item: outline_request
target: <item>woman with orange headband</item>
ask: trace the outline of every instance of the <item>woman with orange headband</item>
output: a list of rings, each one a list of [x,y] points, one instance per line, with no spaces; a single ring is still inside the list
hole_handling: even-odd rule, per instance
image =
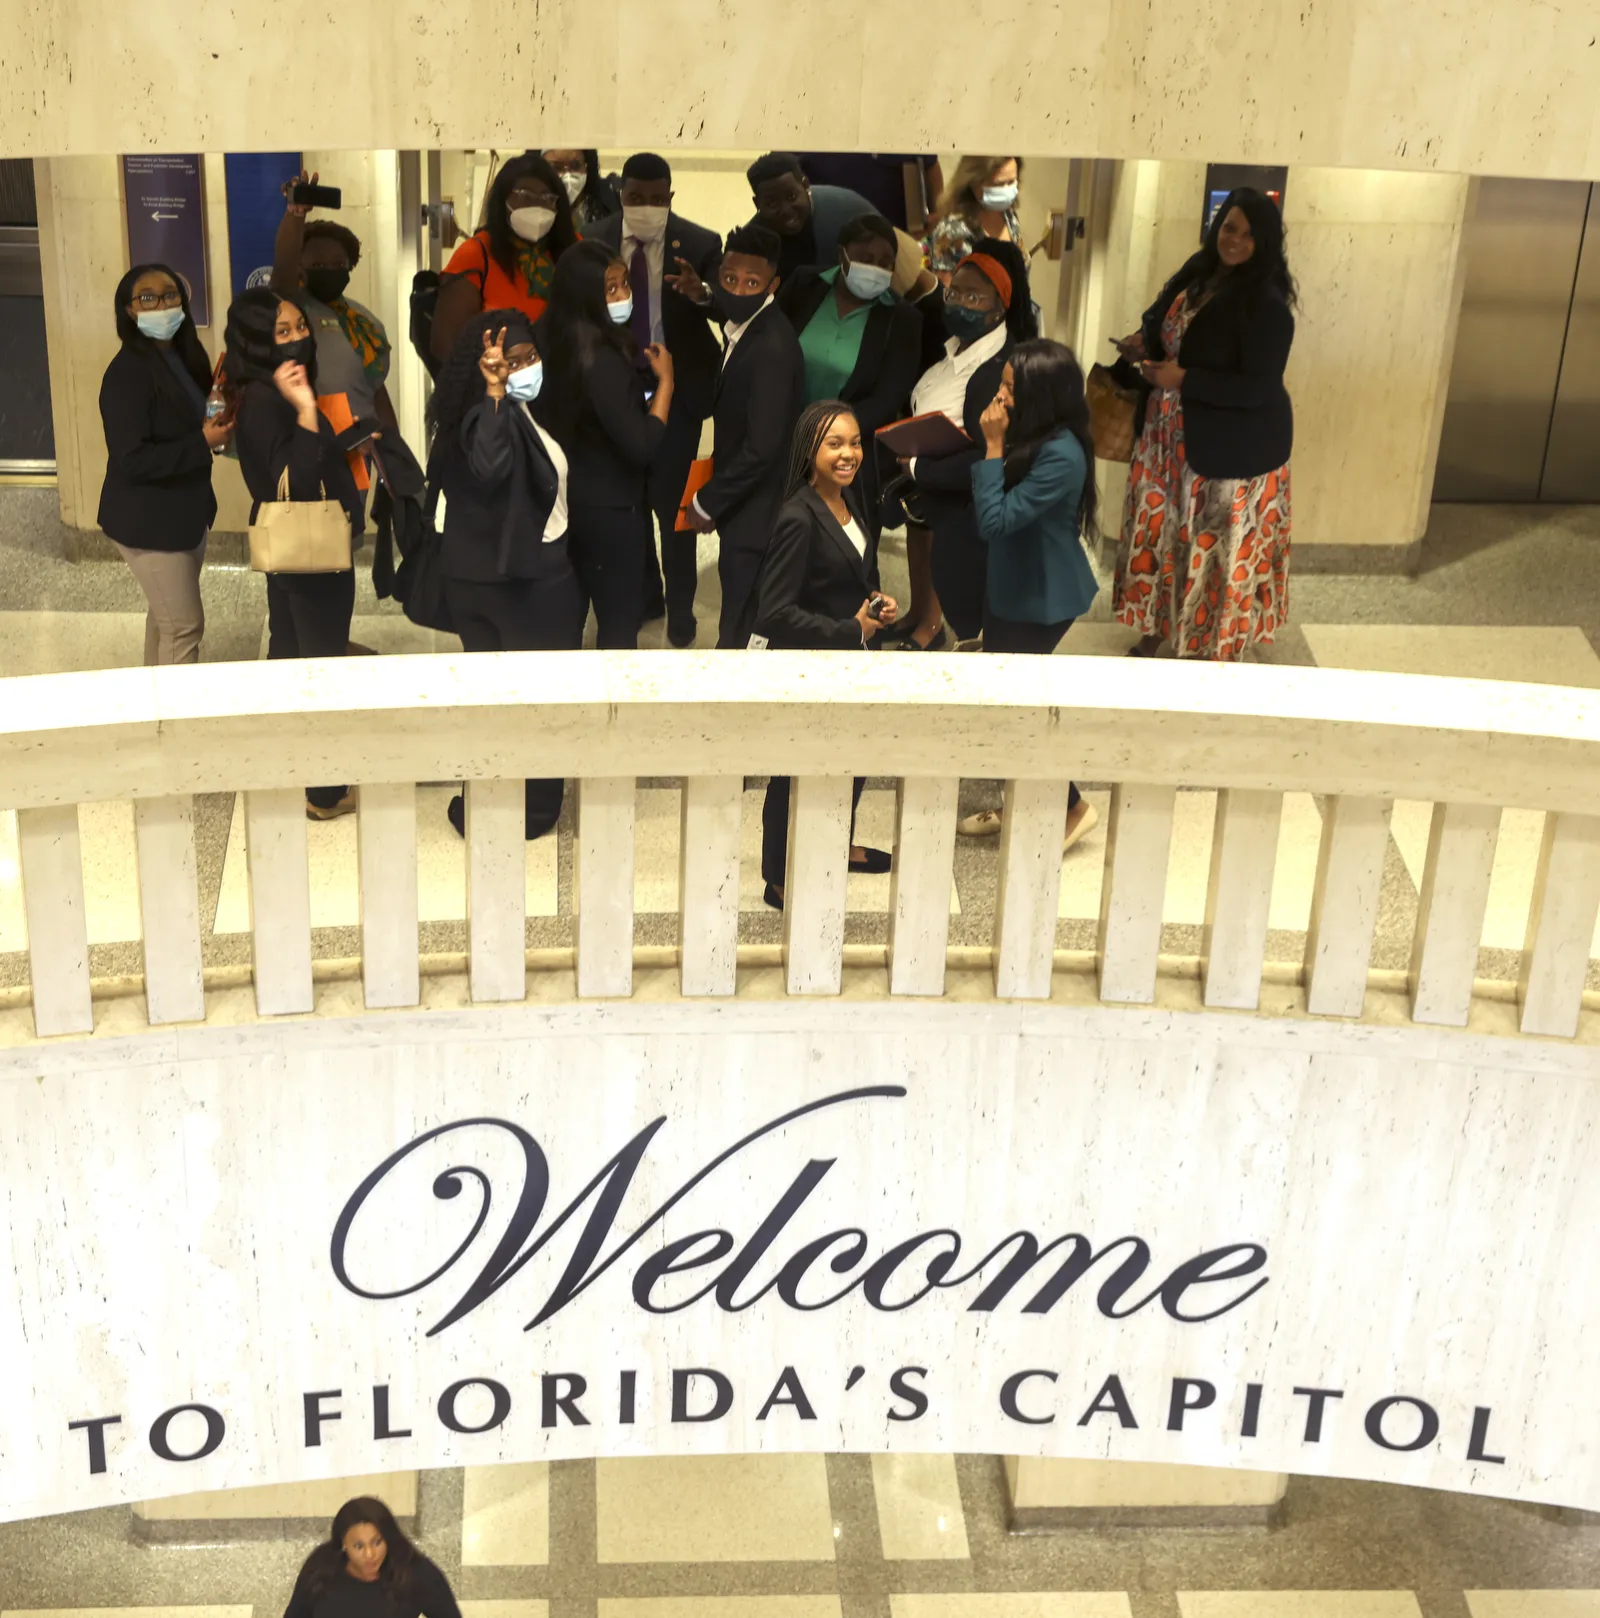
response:
[[[979,250],[967,256],[956,269],[945,294],[944,315],[947,336],[945,357],[926,371],[912,393],[912,415],[942,413],[965,432],[971,444],[943,456],[918,456],[902,464],[912,482],[900,494],[907,521],[909,546],[931,529],[933,585],[937,600],[931,622],[898,644],[905,650],[939,650],[948,639],[940,613],[961,638],[975,637],[981,630],[987,560],[974,513],[970,470],[985,454],[980,419],[997,392],[1013,338],[1007,320],[1016,292],[1012,276],[997,254]]]

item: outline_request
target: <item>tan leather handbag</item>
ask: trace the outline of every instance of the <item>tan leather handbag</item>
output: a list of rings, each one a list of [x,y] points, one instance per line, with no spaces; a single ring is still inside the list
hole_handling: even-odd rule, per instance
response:
[[[329,573],[352,569],[352,539],[348,515],[338,500],[294,501],[289,498],[287,466],[280,478],[276,500],[260,502],[255,523],[249,529],[250,568],[266,573]]]
[[[1091,366],[1085,389],[1090,417],[1090,428],[1096,456],[1104,461],[1131,462],[1135,441],[1134,427],[1138,401],[1136,391],[1119,384],[1108,367],[1098,363]]]

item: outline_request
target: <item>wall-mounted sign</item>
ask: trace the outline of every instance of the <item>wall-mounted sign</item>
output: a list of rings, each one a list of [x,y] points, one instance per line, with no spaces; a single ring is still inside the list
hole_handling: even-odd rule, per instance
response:
[[[1236,189],[1247,187],[1261,191],[1275,202],[1281,213],[1287,184],[1288,170],[1286,166],[1230,164],[1209,164],[1206,171],[1204,200],[1202,209],[1201,236],[1203,241],[1216,214],[1229,194]]]
[[[217,1488],[402,1469],[617,1454],[761,1451],[961,1451],[1197,1464],[1345,1476],[1600,1508],[1593,1391],[1600,1382],[1600,1092],[1591,1049],[1416,1030],[1099,1008],[742,1004],[490,1008],[81,1040],[0,1052],[0,1517],[13,1518]]]
[[[275,238],[286,205],[281,189],[286,180],[299,176],[302,159],[301,152],[226,154],[225,165],[232,292],[235,297],[250,286],[266,285],[270,278]]]
[[[122,180],[129,264],[164,262],[183,278],[194,323],[201,328],[210,324],[202,155],[198,154],[134,154],[121,157]]]

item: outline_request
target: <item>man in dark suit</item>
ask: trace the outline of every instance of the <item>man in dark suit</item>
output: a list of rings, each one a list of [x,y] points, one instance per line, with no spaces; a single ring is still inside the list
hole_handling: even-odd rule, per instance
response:
[[[748,641],[755,586],[783,496],[793,431],[804,404],[804,361],[795,331],[773,301],[778,287],[778,236],[759,225],[746,225],[731,231],[710,297],[713,310],[725,321],[725,349],[714,402],[714,471],[710,480],[695,497],[690,515],[700,532],[715,529],[719,537],[719,575],[723,594],[718,647],[739,648]]]
[[[876,211],[866,198],[845,186],[811,183],[794,153],[768,153],[757,159],[746,171],[756,212],[753,222],[775,231],[780,239],[779,273],[786,278],[801,267],[828,268],[837,262],[839,231],[849,220]]]
[[[622,167],[620,186],[621,213],[596,222],[584,235],[616,250],[628,268],[633,301],[631,325],[640,356],[650,343],[664,344],[674,360],[676,386],[663,442],[650,471],[648,497],[660,528],[661,566],[651,545],[645,557],[644,618],[667,614],[669,638],[674,646],[688,646],[695,640],[696,535],[676,530],[676,520],[691,465],[698,451],[703,423],[711,415],[721,354],[705,309],[680,291],[674,280],[688,266],[699,280],[714,281],[723,254],[719,235],[672,212],[672,174],[667,160],[651,152],[630,156]]]

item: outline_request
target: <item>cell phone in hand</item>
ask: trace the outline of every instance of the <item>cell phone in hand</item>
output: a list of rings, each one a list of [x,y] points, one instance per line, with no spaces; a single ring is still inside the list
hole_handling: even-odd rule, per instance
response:
[[[332,210],[340,209],[342,201],[342,192],[340,188],[296,181],[292,188],[291,200],[295,205]]]
[[[885,598],[880,594],[874,594],[869,598],[868,605],[868,615],[875,620],[881,620],[882,613],[885,605]]]

